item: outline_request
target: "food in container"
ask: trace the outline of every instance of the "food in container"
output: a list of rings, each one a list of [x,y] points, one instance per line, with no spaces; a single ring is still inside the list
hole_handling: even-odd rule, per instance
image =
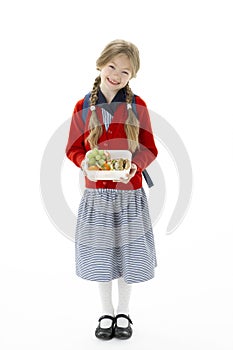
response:
[[[96,148],[91,150],[86,153],[85,162],[85,170],[89,178],[91,178],[94,180],[118,180],[122,177],[125,178],[130,171],[131,165],[132,153],[127,150],[99,150]]]

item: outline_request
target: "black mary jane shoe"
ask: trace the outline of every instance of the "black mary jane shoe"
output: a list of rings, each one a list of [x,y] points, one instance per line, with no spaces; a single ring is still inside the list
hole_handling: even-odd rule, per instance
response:
[[[129,339],[132,335],[133,331],[130,324],[133,324],[132,320],[130,319],[129,315],[122,314],[118,314],[115,318],[115,323],[114,336],[119,339],[126,340],[124,339]],[[128,321],[129,322],[127,327],[121,327],[117,326],[117,319],[121,317],[126,318]]]
[[[96,327],[95,336],[98,338],[104,340],[109,340],[113,338],[114,334],[114,330],[115,318],[112,316],[108,315],[104,315],[100,317],[98,321],[99,321],[99,324],[97,328]],[[105,319],[107,318],[112,320],[112,324],[111,327],[107,328],[101,328],[100,325],[101,320]]]

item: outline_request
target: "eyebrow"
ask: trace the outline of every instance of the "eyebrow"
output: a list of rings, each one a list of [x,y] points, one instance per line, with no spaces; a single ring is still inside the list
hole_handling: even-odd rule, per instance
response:
[[[127,67],[128,68],[122,68],[122,70],[126,70],[131,71],[131,69]],[[116,67],[117,65],[114,61],[111,61]]]

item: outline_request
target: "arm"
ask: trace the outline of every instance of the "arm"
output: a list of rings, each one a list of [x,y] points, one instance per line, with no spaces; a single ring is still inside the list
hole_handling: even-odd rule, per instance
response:
[[[132,158],[132,162],[136,164],[138,168],[142,171],[157,157],[158,151],[154,140],[149,113],[147,107],[145,103],[141,98],[137,96],[136,99],[137,108],[140,124],[139,137],[139,141],[140,149],[134,153]]]
[[[85,127],[84,123],[82,119],[82,112],[83,100],[80,100],[76,105],[73,112],[71,122],[68,140],[66,148],[66,154],[67,156],[76,166],[81,167],[81,164],[85,157],[86,151],[84,145],[84,139]]]

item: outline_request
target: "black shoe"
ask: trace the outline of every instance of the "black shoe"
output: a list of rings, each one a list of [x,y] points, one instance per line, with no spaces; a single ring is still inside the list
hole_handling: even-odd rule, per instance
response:
[[[108,315],[104,315],[100,317],[98,321],[99,321],[99,324],[97,328],[96,329],[95,334],[97,338],[104,340],[109,340],[113,338],[114,334],[114,330],[115,318],[112,316]],[[112,324],[111,327],[107,328],[101,328],[100,325],[101,320],[107,318],[112,320]]]
[[[129,316],[128,314],[128,316],[124,314],[118,314],[115,318],[115,323],[114,336],[119,339],[126,340],[124,339],[129,339],[132,335],[133,331],[130,325],[131,324],[133,324]],[[129,322],[127,327],[121,327],[117,326],[117,319],[119,318],[122,317],[126,318]]]

